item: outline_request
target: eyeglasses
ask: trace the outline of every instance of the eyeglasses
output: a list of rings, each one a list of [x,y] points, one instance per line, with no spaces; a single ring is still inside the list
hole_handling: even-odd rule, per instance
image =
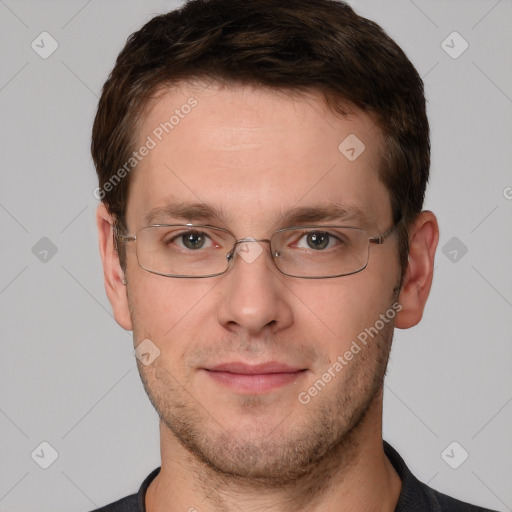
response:
[[[139,229],[135,235],[122,235],[114,231],[115,238],[125,242],[136,242],[136,254],[139,266],[147,272],[167,277],[184,278],[202,278],[218,276],[227,272],[236,255],[240,255],[248,263],[254,261],[263,251],[259,243],[269,243],[272,258],[277,268],[282,274],[293,277],[314,279],[339,277],[353,274],[363,270],[367,267],[369,259],[369,243],[380,244],[399,226],[400,221],[389,230],[377,236],[369,236],[366,231],[353,227],[328,225],[291,227],[278,230],[268,239],[260,239],[248,238],[238,239],[226,229],[207,225],[185,224],[160,224],[147,226]]]

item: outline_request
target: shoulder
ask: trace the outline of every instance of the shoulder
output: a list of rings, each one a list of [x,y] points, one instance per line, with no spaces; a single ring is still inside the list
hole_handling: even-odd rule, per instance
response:
[[[439,492],[420,481],[413,475],[401,457],[388,443],[384,442],[384,451],[400,477],[402,482],[402,487],[398,502],[396,507],[395,512],[494,512],[489,509],[476,506],[456,499]]]
[[[138,493],[130,495],[108,505],[102,507],[90,512],[146,512],[145,501],[146,492],[150,484],[158,474],[160,471],[160,467],[158,467],[149,474],[140,486]]]
[[[90,512],[139,512],[138,499],[138,494],[133,494],[110,504]]]
[[[494,512],[489,509],[484,508],[461,501],[441,493],[431,488],[420,482],[420,485],[424,487],[426,493],[430,493],[432,498],[438,505],[438,510],[441,512]]]
[[[493,512],[489,509],[477,506],[458,500],[434,490],[429,488],[434,494],[440,506],[440,510],[444,512]]]

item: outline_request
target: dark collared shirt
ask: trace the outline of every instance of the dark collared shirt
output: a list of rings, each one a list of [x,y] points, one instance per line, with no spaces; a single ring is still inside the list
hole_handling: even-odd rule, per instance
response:
[[[401,479],[402,483],[401,491],[395,512],[493,512],[489,509],[482,508],[454,499],[431,488],[417,479],[410,471],[401,457],[388,443],[384,442],[384,448],[386,455],[394,467]],[[93,512],[146,512],[145,501],[146,492],[153,479],[158,475],[161,468],[157,468],[149,474],[142,484],[137,494],[133,494],[97,510]]]

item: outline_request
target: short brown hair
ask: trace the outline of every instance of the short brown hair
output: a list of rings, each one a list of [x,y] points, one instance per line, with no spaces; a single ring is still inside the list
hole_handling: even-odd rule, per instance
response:
[[[191,0],[178,9],[155,17],[130,36],[103,88],[93,128],[91,150],[98,176],[102,199],[120,231],[126,231],[125,213],[130,179],[128,175],[113,187],[103,188],[130,157],[135,148],[138,122],[152,95],[161,88],[184,80],[209,79],[222,82],[246,84],[280,90],[318,92],[335,111],[344,113],[344,106],[351,105],[372,115],[381,131],[384,142],[380,178],[389,191],[395,223],[402,218],[399,230],[399,257],[403,275],[407,267],[408,247],[407,227],[421,211],[430,168],[430,140],[422,80],[400,47],[375,23],[358,15],[344,2],[332,0]],[[121,264],[125,268],[124,247],[119,248]]]

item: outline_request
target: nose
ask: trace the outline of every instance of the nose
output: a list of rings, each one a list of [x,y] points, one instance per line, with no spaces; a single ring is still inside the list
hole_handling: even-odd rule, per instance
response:
[[[286,288],[282,282],[285,278],[276,268],[269,250],[268,240],[259,240],[249,238],[238,241],[229,256],[231,267],[220,284],[218,291],[219,295],[217,313],[219,323],[228,330],[242,332],[255,336],[266,330],[274,332],[287,327],[293,322],[293,315]]]

